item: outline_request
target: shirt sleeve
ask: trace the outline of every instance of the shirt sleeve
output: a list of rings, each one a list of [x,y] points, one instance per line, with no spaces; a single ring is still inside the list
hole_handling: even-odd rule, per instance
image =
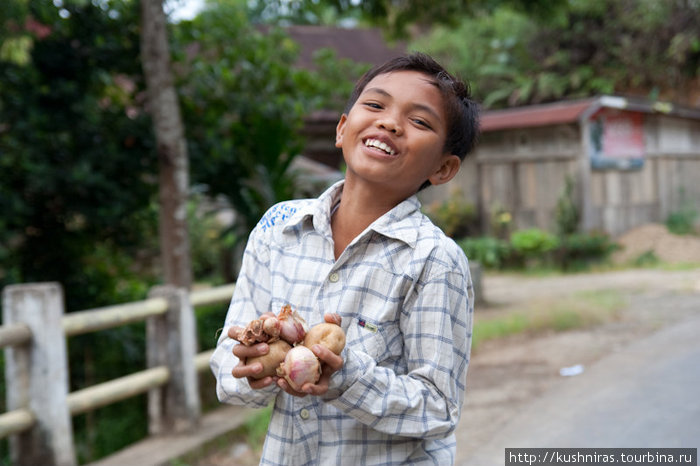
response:
[[[473,315],[473,291],[468,267],[464,258],[465,265],[430,276],[417,285],[404,304],[400,325],[404,340],[404,354],[408,369],[407,374],[399,375],[389,368],[380,366],[370,355],[350,348],[345,351],[345,361],[343,369],[332,376],[330,389],[325,400],[347,414],[378,431],[396,435],[429,439],[443,438],[453,432],[459,420],[464,397],[471,342]]]
[[[270,300],[269,255],[262,229],[256,227],[251,234],[245,250],[241,269],[217,346],[210,360],[210,367],[217,381],[216,388],[219,401],[236,405],[244,405],[257,408],[267,406],[279,392],[279,388],[274,385],[261,389],[252,389],[247,380],[233,377],[232,371],[240,360],[232,353],[233,347],[239,343],[226,335],[232,326],[245,326],[251,321],[269,309]]]

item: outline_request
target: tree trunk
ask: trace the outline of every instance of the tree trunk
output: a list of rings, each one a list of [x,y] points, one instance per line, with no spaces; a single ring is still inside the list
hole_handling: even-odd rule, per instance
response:
[[[141,0],[141,59],[148,92],[148,107],[153,121],[156,139],[159,164],[159,202],[160,206],[159,225],[161,254],[163,265],[165,283],[180,287],[189,288],[192,282],[189,238],[188,234],[186,205],[189,185],[188,158],[183,126],[176,92],[171,71],[166,19],[161,0]]]

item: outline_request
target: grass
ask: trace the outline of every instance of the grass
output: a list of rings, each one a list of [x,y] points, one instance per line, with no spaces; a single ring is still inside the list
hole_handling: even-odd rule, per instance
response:
[[[619,318],[619,312],[626,307],[627,301],[621,293],[615,290],[589,291],[576,293],[565,297],[538,300],[526,303],[523,307],[489,311],[484,314],[478,315],[474,324],[472,350],[477,352],[479,345],[486,341],[526,333],[541,333],[551,331],[558,332],[598,325]]]

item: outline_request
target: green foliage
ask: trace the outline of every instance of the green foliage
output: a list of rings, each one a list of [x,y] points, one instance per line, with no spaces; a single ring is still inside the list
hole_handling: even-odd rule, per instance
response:
[[[573,233],[559,237],[559,245],[555,254],[560,267],[564,270],[577,270],[582,269],[593,263],[597,263],[602,262],[610,256],[619,246],[606,234],[601,232],[592,232],[588,233]]]
[[[564,191],[557,201],[555,209],[555,215],[556,231],[559,236],[563,236],[575,233],[578,229],[580,217],[578,206],[573,195],[573,181],[571,177],[567,175],[565,182],[565,186]]]
[[[85,2],[65,1],[58,8],[54,3],[12,1],[2,3],[19,7],[9,34],[0,35],[3,51],[8,42],[18,38],[29,41],[23,56],[0,53],[0,209],[0,286],[21,282],[59,281],[63,285],[68,312],[144,298],[146,290],[154,281],[152,262],[156,245],[155,168],[150,122],[141,108],[143,87],[138,53],[138,2],[126,1]],[[144,327],[134,325],[97,334],[70,338],[68,350],[71,363],[71,391],[144,368]],[[76,448],[83,460],[92,460],[136,439],[135,435],[145,430],[144,408],[136,402],[125,402],[114,408],[98,411],[75,420]],[[116,424],[130,420],[128,428]]]
[[[486,107],[505,101],[527,100],[536,89],[529,73],[538,69],[539,64],[534,62],[527,47],[528,40],[536,34],[536,24],[526,15],[507,8],[500,8],[491,13],[483,13],[462,19],[456,28],[442,26],[435,28],[428,34],[413,41],[410,45],[411,49],[428,52],[452,71],[470,80],[475,94],[479,95]],[[517,98],[511,97],[517,89]]]
[[[528,229],[514,231],[509,241],[490,236],[485,236],[473,238],[462,238],[458,243],[469,259],[480,262],[485,268],[500,270],[508,268],[521,269],[525,267],[546,266],[556,263],[563,271],[580,270],[585,269],[591,265],[605,261],[610,255],[618,247],[607,234],[598,232],[582,233],[578,232],[558,237],[542,230],[536,229]]]
[[[471,262],[476,261],[480,263],[487,269],[501,269],[506,264],[511,253],[509,242],[496,238],[487,236],[472,238],[465,238],[457,242]]]
[[[514,252],[519,255],[525,258],[533,258],[542,257],[556,248],[559,245],[557,237],[543,230],[535,228],[520,230],[516,231],[511,235],[510,242]]]
[[[184,117],[189,150],[192,181],[204,187],[209,196],[225,195],[236,212],[236,219],[230,230],[224,232],[230,250],[234,250],[246,237],[267,209],[275,203],[293,197],[296,183],[289,170],[290,164],[302,148],[301,130],[304,116],[313,109],[330,102],[336,107],[342,107],[338,93],[350,90],[352,75],[340,77],[341,73],[359,74],[349,62],[338,61],[327,51],[317,54],[318,71],[307,71],[295,67],[298,45],[276,27],[263,31],[250,25],[244,4],[235,2],[211,1],[204,12],[192,21],[181,22],[174,31],[173,47],[178,87]],[[234,279],[232,271],[227,269],[224,273],[228,280]]]
[[[293,182],[286,171],[301,147],[299,132],[304,108],[296,93],[296,84],[300,74],[291,67],[296,55],[296,44],[276,30],[264,34],[251,27],[241,6],[227,2],[219,2],[192,21],[181,23],[175,31],[174,49],[180,97],[183,109],[193,182],[204,184],[212,196],[224,194],[240,216],[235,235],[243,240],[268,207],[278,201],[290,198],[293,193]]]
[[[637,257],[632,262],[635,267],[645,267],[655,266],[659,265],[661,261],[652,249],[641,254]]]
[[[665,224],[669,231],[678,235],[684,235],[696,233],[696,228],[695,224],[698,218],[699,214],[698,210],[694,204],[688,201],[683,203],[679,209],[670,213],[666,219]]]
[[[49,35],[34,38],[28,61],[24,64],[0,60],[0,153],[0,210],[3,214],[0,224],[0,257],[0,285],[15,282],[61,281],[65,288],[67,306],[72,309],[90,307],[117,300],[116,291],[130,275],[130,265],[117,262],[93,268],[106,259],[114,259],[120,254],[138,256],[146,239],[153,235],[155,222],[150,207],[156,185],[147,181],[155,170],[149,120],[139,109],[140,65],[132,58],[138,54],[138,12],[132,2],[111,1],[105,10],[88,2],[66,3],[62,8],[65,18],[60,17],[58,8],[39,2],[29,4],[29,14],[50,31]]]
[[[272,24],[360,24],[382,27],[390,38],[406,38],[417,30],[425,30],[437,24],[452,26],[458,25],[465,16],[472,16],[484,11],[489,11],[500,5],[510,6],[538,17],[548,18],[555,14],[558,9],[567,3],[565,0],[445,0],[437,2],[432,0],[418,0],[399,2],[388,0],[366,0],[362,1],[344,0],[304,0],[291,2],[282,0],[256,0],[249,2],[256,21]]]
[[[437,201],[431,204],[425,208],[425,212],[432,222],[442,229],[446,235],[455,238],[461,238],[475,234],[478,230],[478,214],[474,205],[464,200],[464,197],[461,193],[457,192],[451,195],[449,199],[441,202]]]
[[[338,58],[334,50],[324,48],[315,52],[313,56],[315,71],[308,71],[308,77],[299,79],[298,88],[308,101],[307,107],[311,109],[330,110],[337,111],[339,115],[344,109],[355,83],[371,66],[366,63],[357,63],[351,60]]]
[[[490,221],[490,227],[493,234],[499,238],[504,239],[509,238],[513,228],[513,220],[511,212],[497,202],[496,204],[491,206]]]
[[[689,88],[700,68],[700,22],[689,19],[700,17],[700,5],[696,2],[661,2],[657,0],[575,0],[551,9],[550,15],[533,15],[527,10],[510,6],[505,2],[496,2],[493,9],[481,9],[479,13],[462,17],[456,28],[441,25],[413,42],[410,47],[431,53],[471,80],[476,95],[482,96],[485,107],[500,107],[552,101],[566,97],[579,97],[637,90],[653,93],[660,89],[673,92]]]

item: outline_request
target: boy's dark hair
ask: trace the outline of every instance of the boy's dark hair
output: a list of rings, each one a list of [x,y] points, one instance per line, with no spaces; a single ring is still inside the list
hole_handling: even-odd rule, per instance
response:
[[[379,75],[399,71],[416,71],[433,78],[433,83],[442,94],[447,118],[447,131],[445,145],[445,152],[456,155],[462,160],[474,147],[478,138],[479,128],[479,119],[478,106],[471,98],[469,85],[453,76],[431,57],[422,53],[411,53],[388,61],[369,70],[358,80],[349,99],[344,111],[347,114],[355,103],[366,86],[372,79]]]

